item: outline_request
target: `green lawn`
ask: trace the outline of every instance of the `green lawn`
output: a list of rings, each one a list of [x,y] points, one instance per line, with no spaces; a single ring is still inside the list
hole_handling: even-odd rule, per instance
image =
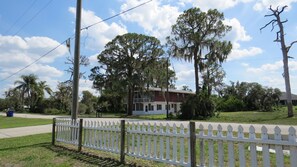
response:
[[[220,113],[219,117],[213,117],[205,121],[216,122],[222,122],[239,123],[243,123],[262,124],[267,124],[286,125],[297,125],[297,112],[295,108],[294,113],[294,117],[288,118],[287,116],[287,112],[284,110],[277,111],[271,112],[254,112],[250,111],[236,112],[224,112]]]
[[[145,166],[149,167],[160,166],[165,166],[164,164],[128,157],[126,157],[126,164],[124,165],[119,163],[119,155],[112,154],[110,153],[91,150],[84,149],[84,152],[78,153],[80,152],[75,151],[76,147],[72,147],[55,146],[51,145],[51,134],[39,134],[41,135],[36,135],[21,137],[5,139],[0,139],[0,166],[12,166],[29,167],[33,166],[40,167],[46,166],[57,167],[70,167],[75,166],[79,167],[84,166],[91,167],[95,166],[110,167],[128,167]]]
[[[10,117],[0,116],[0,129],[9,128],[21,127],[28,126],[43,125],[47,124],[51,124],[52,122],[52,120],[50,119],[40,119],[26,118]]]
[[[203,120],[198,120],[201,121],[216,122],[237,123],[243,123],[262,124],[266,124],[287,125],[297,125],[297,110],[295,107],[294,112],[294,117],[290,118],[287,118],[287,115],[286,108],[280,108],[278,111],[268,112],[247,111],[235,112],[222,112],[218,115],[220,116],[215,116],[209,119]],[[150,115],[132,116],[128,118],[131,118],[140,119],[161,120],[166,120],[166,116],[165,114],[163,115]]]

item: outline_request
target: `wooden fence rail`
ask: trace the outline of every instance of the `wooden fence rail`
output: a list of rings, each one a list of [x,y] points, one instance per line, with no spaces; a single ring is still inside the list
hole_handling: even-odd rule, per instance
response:
[[[164,125],[161,123],[148,124],[125,121],[124,120],[111,122],[101,121],[89,121],[55,118],[53,121],[53,139],[52,143],[60,142],[77,145],[79,152],[83,147],[120,154],[120,160],[124,163],[125,159],[125,155],[150,160],[162,162],[174,165],[187,166],[193,167],[199,165],[200,167],[207,166],[227,166],[231,167],[238,166],[242,167],[249,166],[255,167],[260,166],[268,167],[273,166],[281,167],[284,166],[296,166],[297,162],[297,153],[296,130],[291,126],[288,131],[288,137],[283,137],[280,128],[276,126],[272,135],[267,133],[267,129],[264,125],[261,130],[261,134],[256,134],[254,126],[250,126],[248,133],[244,133],[243,126],[233,127],[229,125],[227,129],[223,129],[221,125],[218,125],[217,130],[213,130],[214,128],[211,124],[206,127],[201,125],[196,128],[194,122],[189,122],[188,126],[173,124],[171,127],[168,123]]]

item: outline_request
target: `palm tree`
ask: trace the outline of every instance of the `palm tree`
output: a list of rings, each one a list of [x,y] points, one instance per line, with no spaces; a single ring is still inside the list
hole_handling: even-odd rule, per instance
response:
[[[46,84],[46,81],[41,81],[39,82],[38,82],[37,86],[38,90],[38,94],[39,98],[43,98],[44,97],[44,93],[45,91],[48,95],[52,95],[53,92],[49,86],[49,85]]]
[[[33,108],[33,103],[34,99],[32,99],[34,93],[35,93],[37,86],[37,82],[36,82],[38,78],[37,76],[33,74],[28,74],[30,75],[23,75],[21,76],[21,80],[18,80],[13,84],[18,85],[13,89],[17,90],[20,90],[21,92],[21,100],[23,105],[26,97],[28,99],[28,103],[31,109],[32,106]]]

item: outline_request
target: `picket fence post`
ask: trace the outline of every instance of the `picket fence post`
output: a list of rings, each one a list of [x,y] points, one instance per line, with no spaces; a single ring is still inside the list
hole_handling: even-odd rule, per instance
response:
[[[189,130],[190,134],[189,132],[190,136],[190,161],[191,159],[190,166],[192,167],[196,167],[196,139],[195,126],[195,122],[190,122],[190,128]]]
[[[121,120],[121,126],[120,124],[121,128],[121,134],[120,139],[121,137],[120,148],[120,161],[121,163],[125,163],[125,120]]]
[[[52,131],[52,145],[55,145],[55,141],[56,135],[55,130],[56,132],[55,128],[56,130],[56,118],[53,118],[53,122]]]
[[[80,119],[79,125],[79,129],[78,144],[78,151],[80,152],[82,149],[82,138],[83,124],[83,119]]]

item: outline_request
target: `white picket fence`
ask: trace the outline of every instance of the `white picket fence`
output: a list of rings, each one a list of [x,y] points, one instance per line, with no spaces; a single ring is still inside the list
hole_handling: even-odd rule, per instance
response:
[[[171,127],[167,123],[165,127],[161,124],[163,123],[158,124],[154,123],[153,127],[149,122],[148,125],[142,124],[141,126],[138,122],[137,124],[132,123],[131,126],[128,122],[127,135],[127,140],[128,146],[127,151],[127,155],[149,160],[153,160],[167,163],[175,165],[188,166],[190,161],[189,150],[190,152],[189,139],[189,131],[184,132],[186,131],[182,123],[179,128],[175,124]],[[185,159],[185,155],[187,155],[188,159]],[[179,148],[179,154],[177,153]]]
[[[56,122],[56,141],[65,143],[69,144],[78,145],[79,129],[79,120],[72,120],[69,118],[58,118]]]
[[[119,121],[115,122],[93,121],[85,121],[81,127],[83,133],[79,134],[79,122],[68,119],[56,119],[55,123],[56,129],[55,141],[72,144],[79,145],[79,135],[82,135],[81,147],[85,147],[120,154],[121,150],[121,132],[124,132],[126,141],[123,154],[144,159],[162,162],[174,165],[187,166],[193,166],[193,163],[201,166],[217,166],[221,167],[226,166],[232,167],[237,166],[243,167],[248,166],[256,167],[261,166],[267,167],[274,166],[280,167],[287,166],[297,167],[297,153],[296,130],[292,127],[289,128],[287,137],[283,136],[279,127],[275,126],[274,134],[268,134],[265,126],[262,127],[261,134],[256,134],[253,126],[250,127],[248,133],[244,133],[244,129],[240,125],[235,129],[231,126],[224,130],[220,124],[215,131],[212,125],[206,127],[200,126],[194,129],[197,131],[194,133],[196,146],[191,145],[190,139],[192,135],[188,125],[186,128],[183,124],[170,126],[170,124],[162,125],[162,123],[144,124],[126,121],[124,131]],[[197,163],[191,160],[193,149],[195,151]]]
[[[84,136],[83,146],[89,148],[105,151],[116,153],[120,153],[120,130],[121,132],[120,126],[120,122],[108,122],[90,121],[86,121],[83,126]]]

